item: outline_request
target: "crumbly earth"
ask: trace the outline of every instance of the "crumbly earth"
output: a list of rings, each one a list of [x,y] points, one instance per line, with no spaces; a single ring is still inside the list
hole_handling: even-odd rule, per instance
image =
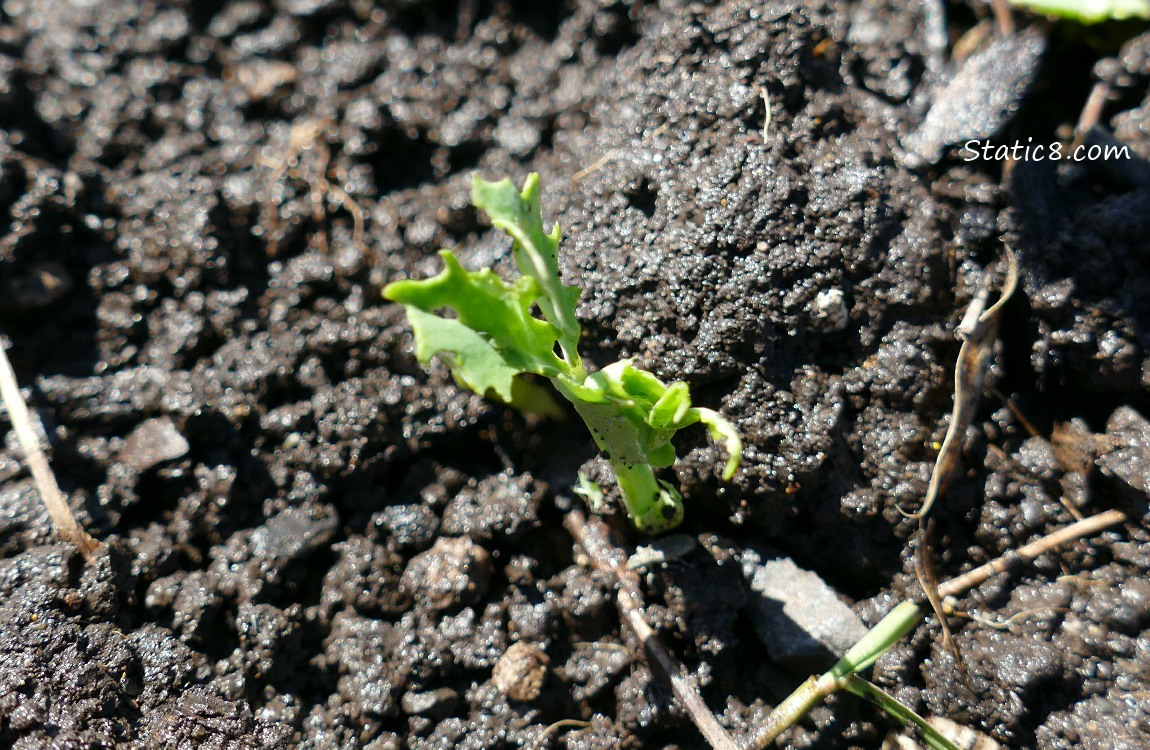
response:
[[[0,455],[0,746],[31,748],[705,748],[617,618],[611,582],[588,567],[561,524],[577,469],[603,474],[580,427],[518,414],[457,388],[444,366],[420,367],[402,310],[379,299],[383,283],[437,272],[436,249],[456,246],[467,264],[509,270],[508,244],[468,205],[470,177],[543,175],[545,215],[565,228],[564,276],[585,289],[579,310],[588,360],[600,366],[629,355],[664,378],[687,380],[698,402],[721,410],[745,436],[745,467],[729,485],[717,478],[721,456],[701,432],[684,435],[676,477],[689,506],[683,531],[701,543],[644,576],[652,624],[701,681],[708,705],[738,734],[803,678],[772,665],[756,635],[736,554],[764,540],[829,581],[869,625],[917,587],[909,545],[918,525],[899,512],[921,502],[951,405],[956,323],[1007,242],[1019,252],[1023,282],[1004,313],[987,392],[963,445],[964,467],[932,515],[934,574],[945,579],[1090,513],[1119,506],[1132,522],[982,586],[960,602],[950,649],[933,619],[879,661],[874,678],[915,709],[964,723],[1014,748],[1143,748],[1150,739],[1150,545],[1144,417],[1150,416],[1150,37],[1121,24],[1092,36],[1065,24],[1032,34],[1003,64],[1042,65],[1003,76],[951,76],[931,3],[770,1],[282,0],[9,2],[0,12],[0,323],[60,481],[82,523],[110,547],[88,562],[55,539],[12,435]],[[969,162],[915,130],[935,102],[957,95],[1004,104],[951,130],[1006,126],[998,141],[1053,141],[1058,125],[1073,123],[1094,79],[1111,87],[1101,124],[1133,149],[1135,160],[1068,164]],[[841,697],[784,735],[792,747],[876,747],[893,725],[864,704]],[[951,43],[986,14],[984,3],[948,3]]]

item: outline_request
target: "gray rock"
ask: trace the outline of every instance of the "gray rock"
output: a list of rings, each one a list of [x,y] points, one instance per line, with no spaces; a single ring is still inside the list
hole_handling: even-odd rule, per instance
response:
[[[909,153],[908,161],[915,165],[938,162],[946,146],[991,137],[1013,118],[1036,73],[1046,46],[1045,36],[1041,31],[1032,28],[1007,37],[998,37],[963,61],[954,72],[933,94],[933,103],[920,126],[903,140]]]
[[[746,549],[741,556],[743,572],[749,586],[748,607],[757,634],[776,663],[801,673],[812,673],[824,670],[864,635],[868,628],[817,574],[801,568],[788,558],[765,548]]]
[[[1104,473],[1117,479],[1143,498],[1150,493],[1150,422],[1130,407],[1120,407],[1114,411],[1107,423],[1106,442],[1114,448],[1099,457],[1098,462]]]
[[[180,432],[172,420],[166,416],[145,420],[127,436],[119,457],[121,461],[138,472],[143,472],[163,462],[180,458],[188,452],[190,446],[187,440]]]
[[[422,692],[409,691],[401,697],[401,706],[404,712],[409,715],[421,715],[440,720],[452,715],[459,701],[460,696],[456,691],[446,687],[434,690]]]

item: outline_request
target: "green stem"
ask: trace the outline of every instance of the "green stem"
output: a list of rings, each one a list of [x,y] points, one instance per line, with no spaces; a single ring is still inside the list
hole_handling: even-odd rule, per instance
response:
[[[877,624],[866,633],[832,668],[827,674],[840,679],[856,674],[872,665],[885,651],[909,632],[918,622],[922,614],[918,606],[909,601],[900,603]]]
[[[676,526],[682,521],[684,510],[681,496],[673,487],[657,478],[651,465],[647,463],[631,463],[611,458],[610,463],[616,475],[626,509],[634,524],[639,530],[649,533],[657,533]]]
[[[913,723],[918,727],[929,750],[958,750],[956,746],[931,726],[925,719],[874,684],[856,675],[851,675],[846,681],[844,688],[849,692],[867,700],[882,710],[904,723]]]
[[[811,676],[778,705],[756,729],[743,745],[746,750],[761,750],[776,739],[787,729],[794,725],[813,708],[823,701],[827,696],[843,687],[840,683],[825,674],[821,677]]]
[[[818,677],[812,676],[775,708],[747,742],[744,747],[760,750],[779,736],[783,731],[799,721],[807,712],[837,690],[850,689],[856,673],[870,666],[884,652],[914,627],[921,616],[921,610],[911,602],[902,602],[862,637],[829,671]],[[901,710],[914,714],[909,709],[899,704]]]

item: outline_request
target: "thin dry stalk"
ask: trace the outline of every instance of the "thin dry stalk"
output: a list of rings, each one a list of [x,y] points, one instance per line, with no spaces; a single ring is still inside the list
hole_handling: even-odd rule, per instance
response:
[[[33,417],[29,411],[20,392],[18,383],[4,347],[0,344],[0,393],[19,443],[27,461],[42,500],[54,524],[61,539],[74,545],[88,558],[103,547],[102,543],[90,536],[75,519],[62,493],[46,458],[41,450]]]
[[[997,30],[1000,36],[1004,37],[1008,37],[1014,34],[1015,27],[1008,0],[992,0],[991,4]]]
[[[1092,89],[1082,109],[1077,123],[1075,127],[1074,137],[1069,150],[1073,151],[1082,145],[1089,130],[1099,122],[1108,97],[1110,93],[1108,85],[1102,83],[1096,83]]]
[[[1117,510],[1109,510],[1074,523],[1025,545],[1017,550],[1000,557],[950,580],[940,585],[937,590],[941,598],[956,596],[984,582],[993,576],[1032,560],[1067,542],[1086,537],[1127,520],[1126,514]]]
[[[616,579],[620,585],[616,603],[621,615],[639,639],[651,661],[668,677],[673,693],[713,750],[739,750],[739,746],[719,724],[700,696],[698,686],[684,667],[678,663],[658,640],[652,628],[646,623],[641,610],[642,599],[636,574],[626,568],[627,555],[610,541],[604,523],[596,518],[589,519],[577,510],[566,515],[565,525],[571,535],[586,551],[594,567]]]
[[[992,306],[986,307],[990,292],[989,277],[985,277],[979,293],[971,303],[956,332],[963,341],[956,364],[954,382],[955,393],[951,419],[931,477],[926,497],[921,508],[913,513],[904,512],[907,517],[921,519],[928,515],[936,501],[945,491],[961,460],[961,444],[967,428],[974,420],[982,393],[985,377],[997,332],[999,315],[1016,288],[1019,275],[1018,261],[1012,251],[1006,249],[1006,275],[999,298]]]

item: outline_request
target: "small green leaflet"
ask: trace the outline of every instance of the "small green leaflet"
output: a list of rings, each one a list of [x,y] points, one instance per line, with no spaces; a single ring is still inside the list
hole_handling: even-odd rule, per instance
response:
[[[1009,0],[1013,5],[1027,8],[1036,12],[1070,19],[1087,24],[1098,23],[1109,20],[1121,20],[1135,18],[1150,19],[1150,0]]]
[[[671,439],[681,429],[699,422],[705,425],[714,441],[723,443],[729,455],[722,477],[730,481],[741,459],[742,442],[735,428],[714,410],[692,406],[686,382],[666,384],[626,359],[587,375],[578,353],[579,325],[574,312],[581,290],[561,284],[558,263],[559,226],[546,233],[541,219],[538,176],[532,174],[519,192],[509,180],[492,183],[475,178],[472,203],[489,214],[493,224],[513,238],[512,254],[521,275],[510,284],[487,269],[468,272],[450,251],[440,251],[446,268],[437,276],[421,281],[397,281],[384,288],[384,296],[405,306],[416,338],[416,356],[425,364],[438,355],[451,369],[458,382],[476,392],[515,405],[527,384],[518,377],[528,372],[545,377],[573,404],[614,469],[627,512],[636,527],[653,534],[675,527],[683,517],[682,497],[674,487],[657,477],[654,470],[671,466],[676,458]],[[602,492],[584,479],[576,490],[594,504],[602,504]],[[545,319],[531,315],[532,305],[537,305]],[[454,312],[454,318],[440,316],[444,308]]]
[[[550,377],[566,369],[565,364],[553,352],[559,334],[552,325],[530,315],[530,305],[541,297],[537,283],[531,277],[521,277],[513,284],[508,284],[488,269],[468,273],[450,251],[444,250],[440,252],[446,269],[435,277],[422,281],[406,280],[392,283],[384,289],[384,297],[405,305],[415,333],[417,358],[426,365],[434,355],[443,355],[457,377],[469,388],[483,396],[492,391],[502,401],[511,402],[512,378],[526,371]],[[457,319],[440,318],[433,313],[447,306],[456,312]]]
[[[521,273],[537,282],[544,295],[538,303],[545,317],[559,330],[561,345],[568,354],[577,357],[577,347],[580,330],[575,314],[580,291],[577,287],[566,286],[561,283],[558,262],[558,248],[562,233],[557,223],[549,234],[545,232],[541,216],[539,180],[538,174],[532,173],[527,179],[521,192],[517,191],[509,178],[494,183],[485,181],[476,176],[473,182],[472,197],[473,205],[487,213],[493,225],[505,232],[513,238],[513,256]]]
[[[634,367],[631,360],[624,359],[586,377],[581,385],[560,378],[555,386],[572,402],[588,424],[600,448],[613,460],[649,463],[656,467],[670,466],[676,458],[669,440],[680,430],[700,421],[707,426],[713,440],[724,443],[729,457],[722,476],[729,481],[738,467],[742,452],[742,442],[736,430],[716,412],[706,408],[692,407],[688,385],[680,381],[667,386],[651,373]]]

